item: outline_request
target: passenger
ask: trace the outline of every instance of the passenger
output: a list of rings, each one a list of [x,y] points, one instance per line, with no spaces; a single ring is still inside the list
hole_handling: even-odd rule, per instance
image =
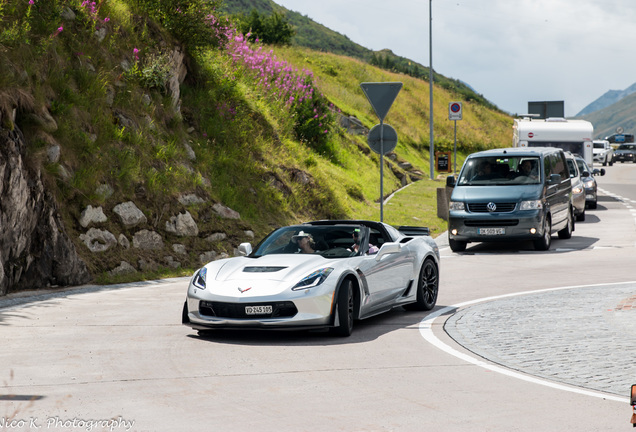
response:
[[[292,236],[291,241],[297,243],[301,253],[315,253],[315,243],[311,234],[305,233],[301,231],[296,235]]]
[[[536,174],[533,170],[533,164],[531,160],[525,159],[519,166],[518,168],[519,176],[526,176],[531,178],[535,180],[538,178]]]
[[[353,252],[358,252],[360,248],[360,234],[359,230],[355,230],[352,234],[353,239],[354,243],[349,250]],[[374,254],[378,252],[379,248],[369,243],[369,248],[367,253],[370,254]]]
[[[488,180],[492,178],[493,177],[491,164],[487,161],[482,161],[478,166],[478,171],[476,175],[471,179],[473,180]]]

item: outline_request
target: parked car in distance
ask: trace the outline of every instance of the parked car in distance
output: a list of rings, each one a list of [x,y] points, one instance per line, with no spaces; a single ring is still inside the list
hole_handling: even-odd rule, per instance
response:
[[[449,204],[448,229],[449,247],[455,252],[464,251],[468,242],[533,241],[535,250],[548,250],[551,244],[552,232],[557,232],[560,239],[570,239],[574,226],[571,181],[564,152],[560,148],[548,147],[515,147],[487,150],[469,155],[461,169],[457,180],[452,176],[447,177],[446,186],[453,188]]]
[[[572,184],[572,200],[574,215],[577,221],[585,221],[586,200],[586,196],[584,184],[574,155],[570,152],[565,152],[566,160]]]
[[[597,183],[593,176],[597,175],[605,176],[605,169],[590,169],[584,160],[578,156],[574,156],[579,169],[585,190],[585,199],[587,208],[593,209],[597,209]]]
[[[618,148],[614,152],[614,162],[620,162],[622,163],[627,162],[631,162],[636,163],[636,144],[620,144]]]
[[[608,165],[612,166],[614,161],[614,150],[608,140],[593,140],[593,162],[601,163],[604,167]]]

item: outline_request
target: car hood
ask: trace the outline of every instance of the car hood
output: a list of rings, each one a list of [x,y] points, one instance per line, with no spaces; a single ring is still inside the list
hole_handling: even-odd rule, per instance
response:
[[[274,254],[256,258],[238,257],[227,259],[222,262],[214,261],[207,265],[208,271],[207,287],[210,293],[226,297],[228,301],[232,298],[250,299],[266,297],[283,293],[314,271],[323,268],[333,266],[329,264],[341,265],[340,261],[330,260],[319,255],[309,254]]]
[[[538,184],[534,185],[522,185],[500,186],[458,186],[454,188],[451,199],[454,201],[471,202],[497,201],[500,202],[516,202],[537,199],[541,195],[542,185]]]
[[[300,279],[316,269],[328,266],[328,260],[319,255],[309,254],[273,254],[255,258],[243,257],[239,257],[227,260],[218,270],[214,275],[214,279],[219,282],[229,281],[248,280],[253,281],[264,280],[281,281],[292,280],[296,278]]]

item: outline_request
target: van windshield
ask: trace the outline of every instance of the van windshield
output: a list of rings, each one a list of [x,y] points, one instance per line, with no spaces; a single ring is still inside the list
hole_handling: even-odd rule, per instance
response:
[[[474,186],[508,185],[521,184],[536,184],[540,183],[540,160],[538,157],[520,156],[511,156],[509,157],[477,157],[469,158],[464,165],[460,173],[457,185]]]

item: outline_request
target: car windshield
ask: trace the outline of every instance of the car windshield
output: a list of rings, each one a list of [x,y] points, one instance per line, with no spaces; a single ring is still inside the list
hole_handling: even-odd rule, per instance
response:
[[[587,171],[590,175],[591,173],[591,172],[587,165],[585,161],[581,159],[576,159],[576,162],[580,172],[582,176],[585,171]]]
[[[281,228],[273,232],[257,245],[250,257],[257,257],[274,254],[299,254],[304,253],[320,255],[327,258],[342,258],[360,255],[368,251],[369,228],[361,225],[321,225],[317,226],[307,225],[301,225]],[[356,243],[363,246],[359,248],[355,247]]]
[[[467,160],[462,169],[459,176],[458,185],[467,186],[481,186],[504,185],[527,184],[538,184],[540,181],[540,161],[538,157],[526,156],[507,156],[505,157],[474,157]]]
[[[593,147],[597,149],[603,149],[605,148],[605,144],[601,143],[593,143]]]
[[[579,174],[576,162],[572,159],[568,158],[566,158],[567,163],[569,172],[570,173],[570,177],[573,178],[577,177]]]
[[[636,145],[632,144],[621,144],[618,148],[618,150],[636,150]]]

